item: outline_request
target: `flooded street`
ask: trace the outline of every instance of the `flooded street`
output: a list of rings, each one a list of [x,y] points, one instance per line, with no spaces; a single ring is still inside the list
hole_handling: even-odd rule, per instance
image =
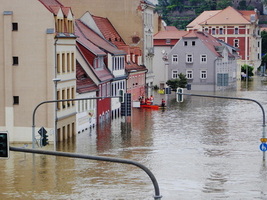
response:
[[[133,109],[131,123],[125,123],[125,119],[116,119],[110,124],[80,133],[71,141],[58,144],[57,151],[74,152],[91,155],[106,156],[134,160],[148,167],[155,176],[158,182],[162,199],[170,200],[213,199],[231,199],[236,200],[267,199],[267,161],[263,162],[263,153],[259,148],[262,132],[263,116],[260,108],[255,102],[220,99],[186,96],[183,103],[177,103],[174,93],[167,98],[168,109],[164,110]],[[135,166],[97,161],[12,152],[9,160],[0,160],[1,191],[0,199],[73,199],[112,200],[154,200],[154,188],[152,182],[145,172]],[[243,82],[237,91],[231,92],[208,93],[204,92],[198,94],[215,95],[254,99],[261,103],[267,112],[267,78],[257,77],[253,83],[248,83],[248,89]],[[164,95],[155,94],[155,102],[159,104]],[[46,150],[53,150],[53,144],[46,148]]]

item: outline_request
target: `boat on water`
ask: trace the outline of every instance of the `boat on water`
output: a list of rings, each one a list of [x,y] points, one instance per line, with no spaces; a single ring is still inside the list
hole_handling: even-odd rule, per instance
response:
[[[162,107],[161,105],[153,104],[140,104],[140,108],[145,108],[157,110],[160,109],[165,109],[166,107],[167,106]]]

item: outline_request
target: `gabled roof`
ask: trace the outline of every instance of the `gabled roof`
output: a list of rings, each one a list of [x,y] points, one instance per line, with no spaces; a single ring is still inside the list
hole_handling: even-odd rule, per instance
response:
[[[94,59],[97,59],[97,57],[92,55],[92,53],[86,47],[82,45],[78,42],[77,43],[77,48],[82,55],[83,57],[90,67],[90,70],[93,72],[100,82],[106,82],[111,80],[112,78],[113,80],[113,75],[111,73],[106,67],[98,68],[97,69],[93,68],[93,63]]]
[[[251,19],[251,15],[255,15],[255,19],[257,17],[255,11],[239,11],[230,6],[229,6],[223,10],[219,11],[218,13],[203,21],[199,24],[219,24],[217,25],[231,24],[235,25],[236,24],[251,24],[250,17]]]
[[[71,12],[73,16],[73,13],[72,12],[70,7],[66,7],[57,0],[39,0],[49,11],[55,15],[57,15],[60,9],[62,9],[63,14],[67,17],[69,12]]]
[[[85,93],[95,91],[99,90],[98,89],[97,85],[92,80],[81,66],[80,63],[77,62],[76,67],[76,91],[79,93]]]
[[[76,25],[79,29],[80,31],[86,39],[92,43],[100,48],[101,50],[109,52],[110,54],[117,55],[125,55],[125,52],[121,50],[120,50],[99,35],[90,28],[83,23],[82,21],[78,20],[76,20]]]
[[[97,16],[92,15],[92,17],[94,20],[97,26],[105,38],[117,46],[121,46],[125,45],[125,43],[119,34],[114,27],[107,18],[105,18]]]
[[[199,24],[203,22],[209,18],[213,16],[222,10],[214,10],[212,11],[205,11],[203,12],[196,18],[190,23],[187,25],[187,29],[188,28],[196,30],[198,30],[202,27]]]
[[[194,31],[190,31],[188,34],[182,37],[183,39],[190,38],[196,38],[200,39],[207,48],[217,56],[221,56],[221,54],[217,51],[218,47],[223,45],[214,37],[209,34],[205,33],[206,32]]]
[[[77,37],[76,41],[78,42],[94,54],[99,56],[103,56],[108,55],[105,52],[95,45],[90,41],[86,38],[80,30],[78,26],[77,27],[75,22],[75,34]]]
[[[230,24],[234,25],[251,24],[251,19],[257,20],[258,19],[257,12],[255,11],[243,11],[237,10],[234,8],[230,6],[222,10],[206,11],[202,13],[189,24],[188,23],[187,28],[193,29],[196,30],[200,30],[201,26],[206,24],[213,25],[221,25]]]

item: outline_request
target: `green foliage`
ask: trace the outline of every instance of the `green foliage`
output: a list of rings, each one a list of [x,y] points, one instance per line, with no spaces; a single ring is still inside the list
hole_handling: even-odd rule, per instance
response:
[[[188,24],[200,14],[204,11],[209,10],[216,10],[223,9],[227,7],[232,5],[232,0],[216,0],[218,1],[211,0],[201,0],[203,1],[195,0],[158,0],[158,4],[156,7],[156,11],[160,13],[161,14],[163,19],[167,24],[169,26],[175,26],[179,29],[185,29]],[[186,14],[186,11],[190,11],[189,14]],[[194,11],[193,15],[192,11]]]
[[[262,42],[262,53],[263,55],[267,53],[267,33],[265,30],[261,32]]]
[[[246,65],[242,65],[241,68],[241,72],[245,73],[246,75],[247,73],[248,71],[248,77],[250,77],[254,76],[253,69],[255,68],[251,66],[244,64]]]
[[[178,78],[176,79],[172,79],[167,81],[166,83],[174,92],[178,87],[182,88],[185,88],[187,84],[187,80],[186,75],[185,75],[181,73],[179,75],[178,73]]]

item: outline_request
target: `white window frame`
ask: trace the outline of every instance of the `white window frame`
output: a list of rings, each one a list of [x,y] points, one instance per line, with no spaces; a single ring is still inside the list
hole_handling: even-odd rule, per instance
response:
[[[178,63],[178,55],[177,54],[173,54],[172,57],[172,63]]]
[[[215,35],[216,33],[216,28],[212,28],[212,35]]]
[[[200,70],[200,79],[207,79],[207,70]]]
[[[239,28],[238,27],[234,27],[234,34],[239,34]]]
[[[225,28],[221,27],[219,29],[219,34],[222,35],[224,34],[224,29]]]
[[[200,63],[207,63],[207,55],[205,54],[201,54],[200,57]]]
[[[177,79],[178,77],[178,70],[172,70],[172,79]]]
[[[186,73],[186,78],[189,79],[193,79],[193,70],[187,70]]]
[[[233,46],[235,47],[239,47],[239,39],[234,39],[234,43]]]
[[[193,54],[186,54],[186,63],[193,63]]]

